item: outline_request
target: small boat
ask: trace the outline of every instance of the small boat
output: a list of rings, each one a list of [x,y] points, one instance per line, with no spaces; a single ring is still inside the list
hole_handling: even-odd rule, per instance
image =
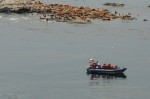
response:
[[[128,68],[124,68],[112,69],[105,69],[101,68],[95,69],[97,68],[94,69],[89,67],[88,69],[87,67],[87,73],[90,74],[121,74]]]
[[[122,74],[127,68],[122,67],[124,68],[117,67],[119,66],[114,66],[110,64],[104,64],[100,65],[97,60],[97,62],[96,62],[91,58],[89,61],[90,66],[87,68],[87,73],[90,74]]]

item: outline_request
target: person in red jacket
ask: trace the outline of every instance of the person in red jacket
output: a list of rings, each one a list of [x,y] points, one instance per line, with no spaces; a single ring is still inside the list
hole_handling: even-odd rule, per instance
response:
[[[89,60],[90,68],[94,68],[95,67],[95,63],[94,59],[90,58],[92,59]]]

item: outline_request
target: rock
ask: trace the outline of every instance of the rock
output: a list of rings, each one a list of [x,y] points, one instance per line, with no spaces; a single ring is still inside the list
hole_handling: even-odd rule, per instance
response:
[[[0,13],[1,12],[8,14],[11,12],[11,8],[8,7],[4,7],[0,9]]]
[[[126,5],[123,4],[115,3],[106,3],[102,5],[109,6],[118,7],[122,7]]]
[[[20,13],[18,14],[23,13],[28,13],[37,12],[40,10],[37,8],[43,4],[39,1],[35,0],[0,0],[0,11],[1,13],[5,13],[8,12],[8,10],[5,8],[9,8],[9,11],[11,13]]]
[[[5,13],[9,13],[7,12],[12,13],[27,13],[32,12],[31,9],[32,8],[34,3],[38,1],[32,0],[1,0],[0,3],[0,12],[3,13],[1,12]]]
[[[113,20],[119,18],[125,20],[130,20],[134,19],[130,16],[132,15],[118,15],[116,10],[115,13],[116,14],[111,13],[109,10],[105,9],[99,9],[86,7],[80,6],[82,7],[77,7],[69,5],[57,4],[46,4],[39,2],[41,1],[33,0],[0,0],[0,12],[3,13],[19,13],[17,14],[26,13],[31,13],[35,12],[36,13],[44,15],[43,16],[39,18],[47,21],[51,20],[54,20],[58,22],[70,22],[83,24],[84,23],[88,23],[92,21],[90,20],[96,19],[109,20]],[[104,4],[106,5],[113,6],[124,6],[124,4],[108,3]]]
[[[25,7],[21,8],[19,8],[16,13],[21,13],[19,14],[24,13],[29,13],[30,11],[30,9]]]
[[[143,19],[143,21],[149,21],[147,19]]]
[[[1,0],[0,2],[2,5],[6,5],[19,4],[29,4],[33,1],[36,1],[34,0]]]
[[[150,6],[150,5],[148,6],[149,8]]]

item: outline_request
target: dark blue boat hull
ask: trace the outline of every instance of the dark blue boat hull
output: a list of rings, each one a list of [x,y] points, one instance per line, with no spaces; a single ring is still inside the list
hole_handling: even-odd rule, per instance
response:
[[[100,78],[111,79],[121,78],[126,79],[128,77],[123,73],[118,73],[114,74],[86,74],[92,76],[90,78],[91,80]]]
[[[92,69],[88,68],[87,71],[87,73],[92,74],[120,74],[124,72],[127,68],[117,69]]]

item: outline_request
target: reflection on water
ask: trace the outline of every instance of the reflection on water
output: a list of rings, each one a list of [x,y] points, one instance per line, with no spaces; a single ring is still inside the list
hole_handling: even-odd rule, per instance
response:
[[[90,77],[91,80],[102,79],[110,79],[114,80],[119,78],[120,79],[126,79],[128,77],[124,74],[91,74]]]
[[[124,80],[128,77],[124,74],[86,74],[88,75],[90,79],[89,86],[93,86],[106,85],[112,85],[116,83],[121,80]]]

